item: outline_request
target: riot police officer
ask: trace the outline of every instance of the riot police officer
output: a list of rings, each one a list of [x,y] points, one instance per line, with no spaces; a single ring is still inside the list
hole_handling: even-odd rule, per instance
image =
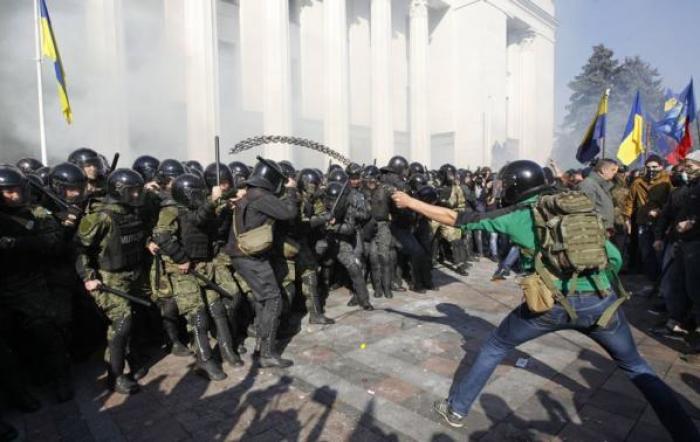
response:
[[[106,190],[106,177],[109,172],[103,159],[95,150],[85,147],[76,150],[71,153],[68,158],[68,162],[72,163],[81,168],[87,177],[88,183],[86,191],[89,198],[99,200],[105,196]]]
[[[233,341],[223,304],[214,290],[201,288],[202,283],[192,272],[201,274],[232,296],[238,296],[238,290],[230,272],[224,267],[214,268],[213,261],[216,252],[215,243],[218,237],[218,220],[215,213],[216,205],[221,196],[221,189],[215,185],[212,189],[211,199],[207,198],[206,184],[195,174],[183,174],[175,179],[172,185],[172,196],[177,205],[162,207],[153,235],[154,241],[158,244],[164,263],[165,277],[170,287],[164,292],[173,297],[164,296],[161,304],[166,321],[166,331],[174,345],[178,345],[177,335],[173,325],[178,314],[184,315],[187,320],[188,328],[193,332],[198,366],[212,380],[221,380],[226,377],[213,356],[208,337],[209,327],[208,308],[214,321],[217,339],[222,358],[232,365],[239,366],[243,363],[233,347]]]
[[[356,252],[358,237],[356,223],[357,218],[348,200],[347,189],[341,183],[331,181],[325,191],[324,198],[324,212],[313,216],[310,221],[311,228],[322,228],[325,234],[323,239],[318,241],[316,245],[316,252],[324,259],[337,260],[346,270],[352,282],[353,299],[365,310],[374,310],[369,300],[369,294],[365,283],[362,262]]]
[[[76,237],[78,256],[76,262],[76,270],[84,283],[85,289],[92,293],[98,305],[110,322],[108,329],[108,380],[113,390],[124,395],[136,392],[139,388],[135,379],[124,372],[133,323],[132,302],[99,289],[103,285],[126,292],[134,296],[140,296],[140,286],[143,270],[143,263],[146,250],[146,232],[138,208],[143,204],[143,178],[136,172],[130,169],[118,169],[111,173],[107,181],[107,194],[103,204],[94,211],[88,212],[81,220]],[[130,367],[133,373],[136,367]]]
[[[282,305],[281,291],[270,261],[270,255],[273,243],[273,225],[277,220],[286,221],[294,219],[298,212],[298,199],[295,180],[285,177],[279,165],[270,160],[264,160],[259,162],[246,182],[248,187],[246,194],[235,205],[231,231],[224,251],[231,256],[233,266],[251,289],[256,303],[256,333],[260,340],[260,366],[265,367],[287,367],[293,364],[292,361],[281,358],[276,349],[276,337]],[[283,191],[283,187],[287,187],[287,197],[283,200],[279,198]]]
[[[40,363],[38,368],[44,376],[54,383],[58,400],[65,401],[71,399],[73,394],[70,379],[68,359],[64,341],[59,330],[55,324],[53,315],[50,309],[50,295],[41,266],[36,265],[37,258],[41,256],[54,256],[62,243],[59,229],[42,229],[40,221],[34,214],[30,202],[30,192],[27,178],[16,166],[0,165],[0,266],[3,270],[0,274],[0,310],[15,322],[19,328],[22,345],[29,345],[39,352],[37,359]]]

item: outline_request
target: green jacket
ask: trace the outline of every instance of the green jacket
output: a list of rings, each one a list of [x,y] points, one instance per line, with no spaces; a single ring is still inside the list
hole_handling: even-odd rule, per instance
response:
[[[456,224],[464,230],[483,230],[494,233],[500,233],[508,236],[513,243],[522,249],[539,251],[540,247],[535,232],[533,216],[530,208],[524,207],[520,208],[508,208],[485,213],[469,212],[460,212]],[[610,264],[608,271],[618,272],[622,265],[622,258],[620,252],[610,241],[606,241],[605,247]],[[590,277],[579,277],[576,286],[576,290],[582,292],[595,291],[596,287]],[[521,254],[521,260],[524,270],[532,270],[534,266],[532,258]],[[610,278],[606,273],[602,273],[598,278],[602,286],[598,289],[606,289],[610,287]],[[537,199],[537,195],[526,200],[522,204],[534,203]],[[554,284],[562,291],[562,281],[557,279]]]

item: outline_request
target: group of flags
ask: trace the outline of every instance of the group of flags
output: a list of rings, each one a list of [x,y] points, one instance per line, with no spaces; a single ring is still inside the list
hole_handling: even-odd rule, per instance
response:
[[[661,155],[671,164],[676,164],[684,159],[692,149],[692,140],[691,123],[697,120],[697,111],[692,80],[680,94],[667,90],[664,103],[663,116],[659,121],[655,121],[644,111],[639,90],[635,96],[621,142],[616,155],[621,164],[630,165],[641,159],[646,153],[651,152]],[[607,89],[602,95],[594,118],[587,130],[576,154],[577,161],[587,164],[604,150],[608,104],[610,89]]]

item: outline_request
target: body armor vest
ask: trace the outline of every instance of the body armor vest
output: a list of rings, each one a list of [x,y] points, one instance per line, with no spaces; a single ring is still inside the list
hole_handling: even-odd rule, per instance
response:
[[[207,261],[213,258],[212,240],[216,232],[215,219],[208,220],[202,225],[196,225],[196,213],[181,206],[178,210],[178,216],[180,231],[180,241],[189,259],[196,261]]]
[[[108,235],[105,247],[99,258],[99,264],[101,269],[112,272],[130,270],[140,266],[144,257],[146,242],[145,228],[141,219],[134,210],[128,213],[117,213],[107,209],[103,209],[102,212],[107,214],[112,221],[112,227]]]
[[[389,215],[390,207],[389,200],[387,197],[387,192],[382,188],[378,187],[372,191],[368,191],[367,199],[370,201],[370,210],[372,218],[376,221],[389,221]]]

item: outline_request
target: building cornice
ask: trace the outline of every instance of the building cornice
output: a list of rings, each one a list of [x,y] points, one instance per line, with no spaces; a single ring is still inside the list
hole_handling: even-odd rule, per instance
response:
[[[502,11],[508,15],[513,15],[506,12],[514,6],[530,15],[540,23],[553,30],[559,25],[554,16],[539,6],[533,0],[454,0],[451,5],[453,9],[461,9],[482,2],[490,5]]]

